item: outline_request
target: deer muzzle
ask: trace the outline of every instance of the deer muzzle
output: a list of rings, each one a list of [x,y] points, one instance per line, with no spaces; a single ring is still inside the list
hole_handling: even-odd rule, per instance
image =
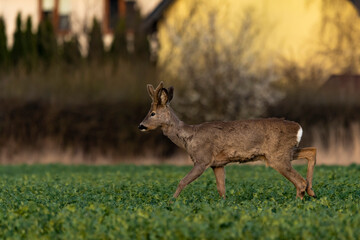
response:
[[[138,126],[139,130],[144,131],[146,131],[148,128],[142,124],[141,124]]]

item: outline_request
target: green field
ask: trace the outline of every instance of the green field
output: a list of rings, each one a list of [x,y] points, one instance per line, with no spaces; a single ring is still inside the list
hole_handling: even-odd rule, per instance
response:
[[[279,174],[270,168],[262,166],[243,166],[233,165],[227,167],[227,200],[222,200],[218,195],[213,174],[210,168],[196,181],[189,185],[175,202],[170,201],[180,179],[189,171],[190,167],[162,166],[74,166],[52,165],[36,165],[32,166],[0,166],[0,239],[224,239],[360,239],[360,166],[338,167],[316,166],[313,187],[319,199],[311,199],[307,197],[302,201],[295,198],[295,188]],[[303,165],[296,168],[305,176],[306,169]]]

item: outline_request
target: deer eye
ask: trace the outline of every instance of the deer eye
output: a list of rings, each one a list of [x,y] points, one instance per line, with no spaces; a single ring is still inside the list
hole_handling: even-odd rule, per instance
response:
[[[152,112],[150,116],[155,116],[155,112]]]

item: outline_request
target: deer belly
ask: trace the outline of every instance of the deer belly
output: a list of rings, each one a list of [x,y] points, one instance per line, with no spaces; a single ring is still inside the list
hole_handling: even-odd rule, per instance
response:
[[[256,152],[246,154],[236,151],[227,150],[226,152],[225,150],[220,152],[215,156],[215,159],[213,163],[213,166],[223,166],[229,163],[233,162],[237,162],[242,163],[255,161],[262,160],[266,160],[265,156],[264,154],[254,153]]]

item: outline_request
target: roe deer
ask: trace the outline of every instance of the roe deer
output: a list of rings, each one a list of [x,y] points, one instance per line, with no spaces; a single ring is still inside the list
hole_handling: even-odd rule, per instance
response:
[[[303,199],[306,191],[309,196],[316,197],[312,187],[313,172],[316,161],[316,148],[297,148],[303,132],[301,127],[298,123],[275,118],[233,121],[226,122],[222,121],[212,122],[207,122],[197,125],[188,125],[177,118],[169,104],[173,97],[173,88],[164,89],[162,81],[155,90],[152,85],[147,85],[147,89],[152,101],[151,107],[149,112],[143,121],[139,124],[139,129],[143,131],[152,130],[160,126],[165,135],[178,146],[186,150],[190,156],[194,164],[193,168],[180,182],[173,196],[174,198],[178,197],[183,188],[196,179],[209,167],[212,168],[216,178],[217,189],[221,197],[225,198],[225,173],[224,166],[229,163],[234,162],[242,163],[259,160],[263,160],[270,166],[276,170],[293,183],[297,191],[297,197]],[[304,159],[308,160],[307,181],[297,172],[292,168],[291,161],[297,159]]]

